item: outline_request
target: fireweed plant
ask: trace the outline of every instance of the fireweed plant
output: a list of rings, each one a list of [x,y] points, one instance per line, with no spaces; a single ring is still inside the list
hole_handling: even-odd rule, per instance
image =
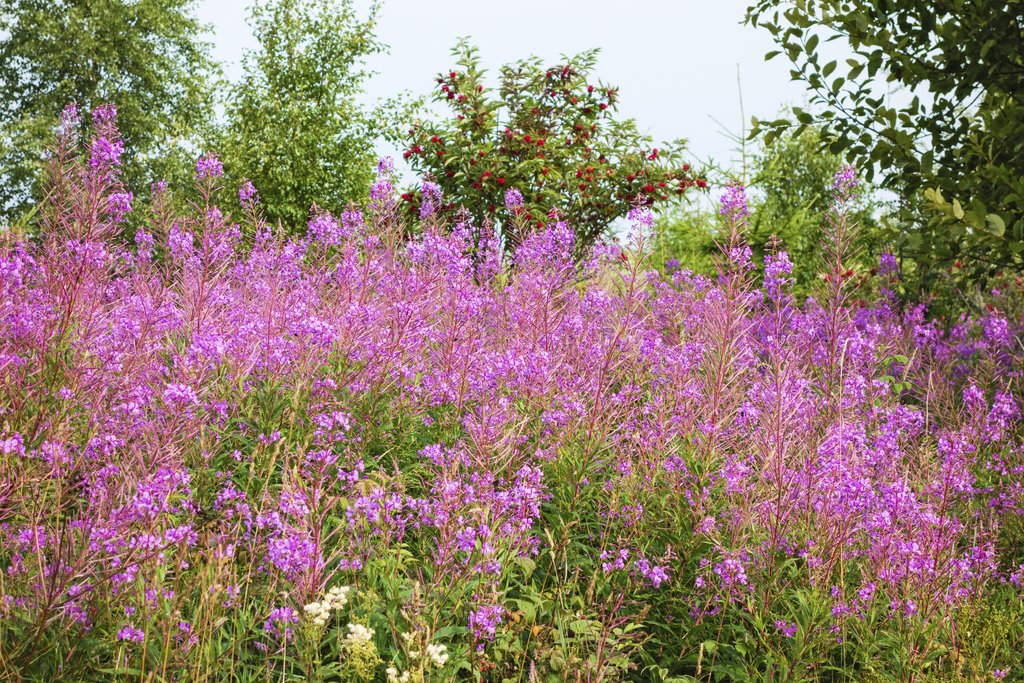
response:
[[[199,159],[191,210],[174,213],[165,186],[130,241],[121,230],[133,197],[119,182],[121,144],[112,107],[95,110],[92,137],[80,144],[75,110],[67,109],[49,164],[50,189],[32,241],[5,238],[0,252],[0,673],[6,681],[735,681],[990,680],[1021,675],[1023,577],[1020,282],[1007,282],[980,316],[940,322],[897,302],[893,259],[884,257],[876,279],[862,280],[847,267],[855,228],[846,219],[857,181],[849,170],[837,176],[819,293],[798,306],[790,292],[792,263],[777,244],[759,274],[743,237],[747,216],[743,188],[726,189],[718,275],[660,274],[649,264],[650,213],[635,209],[627,245],[597,244],[576,262],[573,230],[559,222],[536,229],[509,255],[489,226],[446,225],[427,207],[414,240],[402,224],[390,165],[382,162],[367,211],[313,215],[304,239],[282,237],[262,220],[257,187],[242,185],[238,223],[216,208],[227,192],[216,156]]]

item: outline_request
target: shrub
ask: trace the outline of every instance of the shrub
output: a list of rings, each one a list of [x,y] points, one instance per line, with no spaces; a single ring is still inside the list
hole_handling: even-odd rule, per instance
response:
[[[572,226],[581,245],[589,245],[602,236],[616,219],[623,218],[636,202],[649,206],[679,199],[691,187],[704,187],[706,182],[681,159],[681,146],[652,148],[650,139],[640,134],[633,121],[615,119],[619,90],[591,79],[597,51],[586,52],[546,69],[537,59],[524,60],[501,68],[501,85],[496,93],[485,87],[476,49],[462,42],[455,48],[458,68],[438,76],[435,100],[451,109],[453,116],[449,121],[420,121],[410,129],[405,157],[417,172],[426,175],[448,200],[437,209],[466,209],[478,223],[489,219],[501,225],[505,238],[513,244],[524,236],[514,233],[513,225],[543,227],[553,211]],[[418,211],[426,199],[421,189],[405,193],[402,198]],[[505,201],[510,190],[514,199]]]

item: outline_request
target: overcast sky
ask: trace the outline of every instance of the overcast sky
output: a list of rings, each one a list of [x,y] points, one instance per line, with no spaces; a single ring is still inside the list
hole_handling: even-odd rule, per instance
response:
[[[747,0],[517,0],[508,3],[491,0],[384,0],[377,36],[391,47],[388,54],[373,57],[368,66],[378,72],[366,86],[368,96],[376,100],[405,90],[417,95],[430,93],[436,74],[454,65],[451,50],[460,36],[468,36],[480,49],[481,62],[494,74],[501,64],[534,54],[554,63],[560,56],[596,47],[602,49],[595,73],[598,79],[620,87],[620,113],[633,119],[658,142],[687,137],[692,156],[705,162],[710,158],[723,164],[738,156],[722,128],[737,134],[752,116],[773,117],[783,106],[803,102],[803,88],[789,79],[788,64],[781,58],[766,63],[762,56],[773,47],[768,32],[741,25]],[[255,46],[246,18],[250,0],[199,0],[199,15],[214,28],[214,55],[224,63],[229,77],[239,75],[242,52]],[[740,76],[746,123],[741,115],[737,70]],[[366,10],[370,2],[357,0],[355,5]]]

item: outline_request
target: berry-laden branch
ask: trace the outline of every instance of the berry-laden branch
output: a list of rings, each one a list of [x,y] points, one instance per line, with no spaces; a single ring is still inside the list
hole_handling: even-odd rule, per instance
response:
[[[581,245],[591,244],[636,205],[651,206],[681,199],[690,187],[706,188],[704,176],[682,160],[683,141],[668,147],[652,147],[651,139],[639,132],[633,119],[617,120],[618,89],[592,80],[596,50],[565,59],[564,64],[543,68],[536,58],[503,66],[497,93],[484,84],[476,48],[461,42],[455,49],[458,67],[438,76],[434,100],[451,109],[451,119],[416,122],[408,131],[404,157],[418,174],[430,177],[441,189],[447,201],[441,212],[465,208],[475,220],[499,223],[506,241],[513,241],[512,214],[503,199],[509,188],[521,191],[524,202],[517,216],[540,228],[554,214],[571,224]],[[415,214],[423,200],[421,191],[411,189],[402,196]]]

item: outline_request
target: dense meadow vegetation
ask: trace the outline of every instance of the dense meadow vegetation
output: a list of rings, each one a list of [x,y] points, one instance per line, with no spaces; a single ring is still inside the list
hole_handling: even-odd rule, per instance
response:
[[[873,273],[852,267],[858,228],[849,216],[859,184],[851,167],[837,173],[824,226],[824,265],[814,294],[798,302],[785,245],[772,244],[758,267],[744,238],[749,216],[743,187],[728,186],[721,200],[720,252],[712,276],[651,266],[653,216],[643,207],[631,211],[629,238],[581,249],[564,221],[522,228],[513,252],[493,224],[441,219],[433,189],[409,222],[388,162],[381,163],[365,210],[313,214],[304,235],[291,237],[264,220],[257,188],[227,186],[216,155],[197,161],[194,188],[154,187],[151,207],[137,209],[119,174],[123,150],[113,107],[98,107],[83,141],[76,108],[67,108],[51,155],[35,239],[6,234],[0,250],[0,484],[0,677],[36,681],[977,681],[1015,678],[1024,666],[1021,398],[1021,280],[1007,276],[987,293],[984,312],[940,321],[900,297],[896,259],[884,254]],[[504,203],[516,222],[523,197],[510,187]],[[229,201],[243,207],[235,216],[217,207]]]
[[[251,0],[253,39],[237,83],[224,81],[190,0],[0,0],[0,681],[89,683],[778,682],[957,683],[1024,680],[1024,99],[1024,0],[755,0],[745,22],[770,34],[809,98],[775,119],[754,118],[739,163],[723,166],[691,159],[682,140],[657,144],[618,112],[620,89],[598,79],[596,49],[550,64],[526,56],[487,76],[473,43],[461,41],[425,96],[361,104],[367,58],[387,49],[376,35],[380,6],[361,16],[351,0]],[[383,140],[397,147],[408,172],[372,152]]]

